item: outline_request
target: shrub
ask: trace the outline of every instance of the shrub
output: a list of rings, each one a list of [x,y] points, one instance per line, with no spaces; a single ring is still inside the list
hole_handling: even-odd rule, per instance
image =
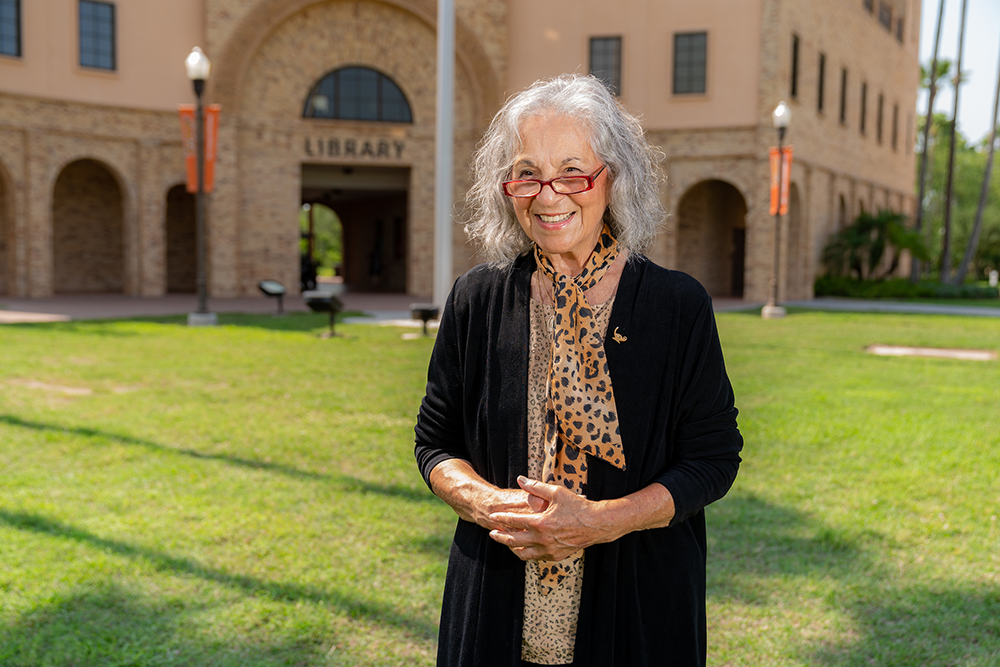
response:
[[[853,223],[833,236],[823,251],[822,260],[830,276],[853,276],[860,280],[885,280],[897,270],[902,250],[908,250],[915,258],[927,260],[929,255],[919,235],[905,226],[906,218],[903,214],[880,208],[877,214],[861,213]]]
[[[814,291],[816,296],[833,296],[872,299],[878,298],[895,299],[927,298],[944,299],[993,299],[1000,298],[1000,292],[996,287],[968,284],[956,286],[924,281],[915,285],[904,279],[877,280],[860,280],[851,277],[826,275],[815,279]]]

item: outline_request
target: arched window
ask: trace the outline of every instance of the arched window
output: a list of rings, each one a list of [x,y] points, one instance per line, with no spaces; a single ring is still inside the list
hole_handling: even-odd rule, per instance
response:
[[[361,67],[345,67],[327,74],[311,90],[304,106],[303,117],[316,118],[394,122],[413,122],[410,107],[401,89],[388,77],[372,69]]]

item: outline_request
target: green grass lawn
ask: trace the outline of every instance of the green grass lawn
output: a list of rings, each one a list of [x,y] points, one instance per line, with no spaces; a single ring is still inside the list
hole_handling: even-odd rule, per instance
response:
[[[919,298],[905,300],[906,303],[925,303],[939,305],[962,306],[1000,308],[1000,299],[993,298],[973,299],[924,299]]]
[[[412,424],[421,397],[431,341],[401,341],[399,329],[339,324],[343,338],[319,339],[327,320],[322,315],[223,316],[217,329],[189,329],[179,319],[0,326],[0,666],[103,665],[431,665],[453,513],[427,491],[412,462]],[[998,349],[1000,322],[981,318],[803,313],[768,323],[749,313],[726,313],[718,319],[746,439],[743,469],[731,494],[709,509],[709,662],[713,665],[1000,665],[1000,363],[871,357],[862,350],[871,343]]]

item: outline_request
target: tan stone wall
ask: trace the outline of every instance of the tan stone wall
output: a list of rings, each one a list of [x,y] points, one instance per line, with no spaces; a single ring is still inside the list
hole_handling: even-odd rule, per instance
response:
[[[803,268],[783,266],[779,293],[790,300],[812,296],[812,278],[823,271],[819,259],[826,242],[839,225],[839,196],[845,199],[848,223],[864,209],[872,212],[882,205],[911,214],[915,204],[912,192],[914,168],[914,115],[918,78],[917,42],[919,27],[919,3],[895,2],[893,31],[884,30],[875,16],[865,11],[862,3],[846,3],[836,0],[795,3],[765,0],[761,33],[763,43],[759,117],[760,156],[777,141],[769,119],[776,102],[786,100],[792,109],[792,121],[785,140],[796,150],[792,178],[799,191],[804,232],[793,237],[796,247],[788,248],[785,233],[781,253],[796,252],[803,258]],[[797,96],[791,96],[792,34],[799,36],[799,52]],[[842,67],[848,71],[845,122],[839,121]],[[819,111],[819,54],[825,54],[824,109]],[[861,133],[861,83],[867,83],[866,130]],[[877,110],[879,94],[884,98],[882,141],[877,138]],[[898,105],[899,113],[895,147],[892,138],[892,109]],[[895,17],[904,18],[903,41],[896,39]],[[764,295],[754,292],[747,297],[755,301]]]
[[[8,269],[7,292],[19,296],[49,296],[55,291],[53,219],[56,181],[66,166],[78,160],[89,159],[102,163],[121,188],[122,248],[123,273],[120,287],[106,287],[137,295],[162,294],[164,263],[162,249],[163,207],[167,189],[184,178],[176,113],[131,110],[0,94],[0,115],[6,124],[0,128],[0,159],[11,184],[8,208],[13,217],[7,233],[8,255],[13,257],[13,266]]]
[[[589,38],[622,36],[621,100],[632,112],[641,113],[648,128],[686,128],[727,127],[752,124],[755,118],[756,78],[760,42],[752,27],[760,23],[761,0],[619,0],[612,6],[604,0],[508,0],[510,17],[508,91],[518,91],[538,79],[568,72],[589,72]],[[674,33],[709,31],[707,46],[707,93],[703,95],[676,95],[672,94]]]
[[[115,71],[79,66],[78,0],[21,0],[22,57],[0,56],[0,87],[5,92],[22,96],[62,100],[70,102],[172,111],[177,103],[193,102],[193,92],[184,68],[184,60],[194,45],[203,45],[202,0],[115,1]]]
[[[650,142],[660,147],[666,156],[663,167],[668,180],[664,200],[669,215],[665,232],[661,234],[650,256],[655,261],[671,268],[699,266],[699,271],[710,272],[714,262],[720,265],[719,271],[728,271],[728,258],[712,255],[696,256],[696,250],[679,248],[678,226],[681,222],[680,202],[693,188],[707,181],[721,181],[734,187],[744,201],[747,211],[744,222],[746,230],[745,291],[761,282],[765,290],[769,278],[771,261],[760,253],[770,251],[770,244],[761,249],[762,231],[759,212],[765,186],[759,186],[760,172],[759,159],[755,152],[756,134],[754,128],[721,128],[712,130],[691,131],[679,130],[652,130],[646,133]],[[725,281],[712,278],[709,286],[723,285]],[[689,254],[683,261],[680,253]],[[771,222],[765,217],[764,225]]]
[[[188,0],[181,11],[163,26],[183,51],[169,66],[160,51],[137,76],[135,58],[125,59],[120,73],[98,73],[89,88],[113,88],[100,96],[124,106],[96,105],[60,98],[60,90],[19,90],[17,80],[37,83],[45,77],[27,76],[41,65],[31,57],[0,62],[5,72],[25,74],[0,90],[0,210],[0,292],[46,297],[58,288],[54,262],[53,192],[62,168],[78,159],[91,159],[103,164],[121,189],[121,250],[110,251],[121,263],[121,284],[103,287],[152,297],[167,292],[166,193],[184,179],[177,115],[162,96],[138,99],[131,83],[170,80],[177,102],[191,102],[190,84],[175,85],[188,49],[199,41],[214,62],[205,102],[223,102],[215,192],[207,196],[209,293],[216,296],[257,295],[256,282],[263,275],[298,285],[298,232],[296,223],[303,162],[358,164],[379,161],[368,156],[309,156],[303,152],[306,140],[403,141],[406,150],[388,162],[410,168],[407,290],[414,294],[430,294],[433,270],[433,185],[436,4],[431,0],[346,1],[342,0],[202,0],[193,14]],[[506,44],[506,4],[482,0],[460,0],[457,11],[456,201],[460,201],[467,186],[469,155],[501,96]],[[309,89],[323,74],[344,65],[365,65],[386,73],[401,86],[413,106],[415,123],[407,126],[302,120],[302,104]],[[472,253],[457,223],[453,234],[455,275],[472,265]],[[64,21],[58,25],[72,33],[72,6],[64,0],[47,0]],[[122,6],[122,30],[139,15]],[[131,29],[120,54],[124,59],[132,39],[143,31]],[[67,54],[49,38],[49,54]],[[26,35],[38,26],[26,13]],[[148,106],[169,108],[163,112],[137,110]]]
[[[722,274],[728,269],[726,257],[715,251],[700,257],[698,248],[677,248],[678,202],[699,182],[716,179],[733,184],[746,199],[745,300],[762,302],[768,298],[775,254],[775,218],[769,214],[769,183],[768,147],[778,143],[770,115],[779,100],[787,99],[794,115],[786,139],[796,151],[790,180],[797,200],[780,222],[778,281],[779,300],[811,298],[813,278],[823,270],[820,261],[823,246],[840,225],[839,197],[845,197],[847,223],[863,210],[886,206],[909,213],[913,212],[912,179],[914,167],[912,110],[915,106],[917,68],[915,31],[919,26],[919,7],[900,2],[895,12],[909,11],[902,44],[858,4],[826,0],[807,3],[764,1],[761,16],[761,59],[757,97],[748,96],[739,103],[758,105],[756,126],[695,129],[683,131],[648,128],[649,138],[666,152],[667,193],[665,200],[672,215],[667,233],[652,255],[671,266],[698,266],[698,271]],[[790,97],[792,33],[799,35],[798,96]],[[839,123],[840,67],[848,67],[847,122]],[[859,132],[860,108],[858,97],[861,81],[868,81],[867,133]],[[818,111],[818,62],[821,51],[826,58],[824,111]],[[875,124],[878,95],[885,97],[882,142],[877,141]],[[898,104],[900,111],[895,148],[892,142],[892,106]],[[716,274],[706,281],[716,290],[724,281]]]
[[[11,128],[0,126],[0,181],[4,190],[2,206],[4,219],[3,232],[5,249],[0,270],[3,274],[3,293],[19,295],[27,293],[26,278],[26,247],[16,241],[24,236],[25,204],[26,206],[24,174],[26,134]]]
[[[12,216],[10,212],[13,206],[13,199],[7,175],[0,164],[0,294],[6,294],[8,290],[8,285],[11,281],[12,271],[15,264],[12,251],[13,246],[8,240],[13,237],[11,226]]]
[[[745,298],[756,302],[767,298],[774,255],[774,220],[768,213],[768,147],[776,141],[769,114],[779,99],[788,99],[795,115],[787,140],[796,147],[792,180],[799,199],[795,213],[781,220],[779,294],[788,299],[810,296],[822,248],[831,233],[862,211],[886,205],[912,214],[913,134],[919,2],[898,0],[895,15],[906,13],[902,45],[857,3],[827,0],[804,3],[756,0],[740,4],[740,12],[722,11],[721,0],[696,4],[629,0],[629,10],[611,18],[592,11],[558,24],[541,19],[569,5],[560,0],[540,6],[518,1],[457,0],[455,219],[461,221],[471,156],[485,126],[508,90],[546,74],[562,60],[538,57],[554,29],[567,44],[557,54],[585,67],[587,37],[634,29],[641,32],[626,36],[625,105],[645,115],[650,140],[663,147],[668,182],[662,194],[671,217],[650,256],[671,267],[694,249],[678,247],[678,205],[686,193],[706,180],[731,183],[746,205]],[[408,167],[407,290],[413,295],[430,295],[433,271],[435,62],[436,2],[428,0],[201,0],[195,21],[186,0],[183,36],[194,26],[214,65],[205,100],[223,104],[215,192],[208,196],[208,275],[212,296],[257,295],[256,281],[265,275],[298,285],[298,212],[303,163]],[[59,173],[74,160],[91,159],[104,164],[121,188],[123,292],[151,296],[167,291],[166,193],[185,178],[175,111],[143,111],[120,102],[102,105],[57,100],[55,94],[21,95],[0,83],[0,206],[6,217],[0,217],[0,289],[13,294],[43,296],[54,292],[52,196]],[[413,124],[338,122],[300,118],[306,93],[323,74],[345,65],[363,65],[386,73],[404,90],[414,110]],[[642,43],[669,52],[672,33],[698,24],[709,31],[711,93],[695,103],[670,97],[669,60],[635,52]],[[350,141],[406,146],[382,155],[318,153],[318,146]],[[457,223],[452,237],[455,275],[477,261]],[[791,34],[801,36],[799,94],[789,99]],[[702,255],[685,257],[706,272],[718,266],[721,240],[710,238]],[[826,109],[816,110],[818,53],[826,54]],[[839,68],[849,70],[848,118],[839,123]],[[862,81],[869,82],[868,132],[860,133],[858,93]],[[875,140],[875,112],[879,93],[885,97],[883,142]],[[145,81],[167,75],[165,59],[141,74]],[[900,113],[896,148],[891,141],[891,109],[898,104]],[[128,86],[134,73],[123,73],[97,86]],[[741,47],[718,51],[731,34],[739,34]],[[726,83],[734,72],[744,72],[737,83]],[[529,25],[522,20],[526,12],[539,19]],[[108,99],[127,99],[118,88]],[[173,94],[189,103],[190,91]],[[32,68],[27,61],[3,67]],[[729,67],[730,50],[741,60]]]

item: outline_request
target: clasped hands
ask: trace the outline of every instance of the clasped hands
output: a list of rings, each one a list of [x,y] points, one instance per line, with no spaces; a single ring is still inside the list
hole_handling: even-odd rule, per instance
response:
[[[487,527],[491,528],[490,537],[497,542],[506,546],[522,560],[559,561],[578,551],[597,543],[611,541],[620,536],[614,528],[605,522],[600,502],[591,501],[561,486],[546,483],[520,476],[517,482],[524,493],[523,500],[503,503],[505,511],[495,511],[487,515]]]

